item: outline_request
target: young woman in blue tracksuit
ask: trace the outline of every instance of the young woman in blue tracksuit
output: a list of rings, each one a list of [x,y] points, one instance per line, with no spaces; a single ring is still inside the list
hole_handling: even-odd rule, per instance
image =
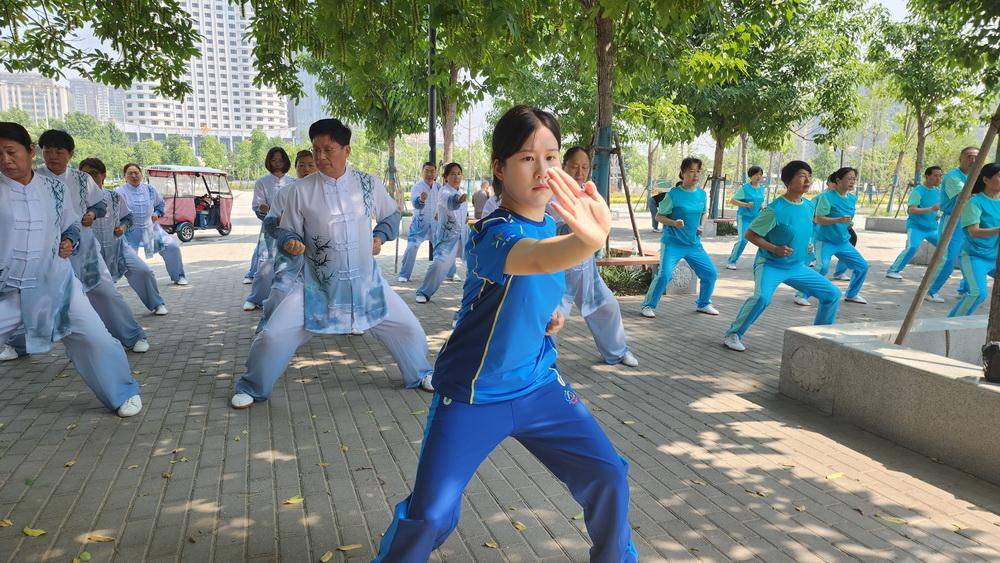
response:
[[[996,266],[998,247],[1000,243],[1000,164],[992,163],[984,166],[973,190],[974,195],[963,209],[960,224],[966,235],[958,261],[966,285],[968,289],[949,313],[949,317],[972,315],[986,298],[987,276],[996,278]]]

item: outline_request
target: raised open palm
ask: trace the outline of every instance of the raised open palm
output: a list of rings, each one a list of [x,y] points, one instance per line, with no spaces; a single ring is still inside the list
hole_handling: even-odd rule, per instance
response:
[[[589,246],[600,248],[604,243],[610,231],[611,223],[611,215],[608,206],[597,192],[595,183],[589,181],[582,187],[562,169],[554,167],[547,171],[547,184],[557,200],[552,203],[553,207],[562,217],[573,233]]]

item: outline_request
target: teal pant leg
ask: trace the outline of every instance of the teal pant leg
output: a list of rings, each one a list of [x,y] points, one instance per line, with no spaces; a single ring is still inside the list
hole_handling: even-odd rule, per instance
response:
[[[846,293],[847,297],[854,297],[858,295],[865,280],[869,269],[869,264],[856,248],[847,243],[839,246],[835,254],[840,262],[853,271]]]
[[[973,315],[986,298],[987,276],[996,277],[995,264],[994,260],[973,256],[963,251],[959,258],[959,266],[967,286],[968,290],[956,304],[949,313],[949,317]]]
[[[684,259],[692,269],[699,280],[699,294],[696,303],[697,307],[705,307],[711,303],[711,299],[718,276],[717,271],[709,256],[700,244],[688,251],[684,257]]]
[[[840,304],[841,292],[837,287],[818,272],[803,265],[800,265],[792,269],[785,278],[784,283],[798,290],[803,294],[818,297],[819,305],[814,321],[814,325],[827,325],[835,323]]]
[[[738,235],[728,260],[728,264],[736,264],[745,249],[748,242],[746,238],[746,231],[749,225],[742,216],[738,215],[737,218],[737,229]]]
[[[774,267],[760,261],[754,265],[754,277],[755,285],[753,295],[745,301],[725,335],[736,334],[742,337],[749,328],[770,304],[774,293],[780,283],[784,282],[786,276],[790,273],[789,269]]]
[[[925,239],[936,246],[938,242],[937,231],[928,231],[912,228],[907,230],[907,244],[904,250],[898,256],[888,270],[889,273],[901,273],[918,251],[921,244]]]
[[[683,250],[666,244],[661,244],[661,254],[659,271],[654,277],[651,283],[644,300],[642,306],[656,308],[665,291],[671,280],[674,269],[679,262],[684,256]]]

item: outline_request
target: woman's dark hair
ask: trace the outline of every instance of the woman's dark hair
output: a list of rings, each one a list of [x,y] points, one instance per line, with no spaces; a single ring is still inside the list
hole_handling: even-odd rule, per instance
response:
[[[106,166],[103,161],[98,158],[94,157],[89,157],[84,159],[79,163],[78,168],[82,170],[84,167],[90,168],[96,171],[101,174],[107,174],[107,170]]]
[[[942,171],[943,169],[939,166],[930,166],[924,171],[924,175],[925,177],[929,177],[936,171]]]
[[[442,177],[446,179],[449,174],[454,168],[458,168],[460,172],[464,170],[462,168],[457,162],[452,162],[444,166]]]
[[[830,175],[830,179],[834,182],[838,182],[845,177],[849,173],[853,171],[857,177],[857,170],[852,167],[842,167],[835,171]]]
[[[349,146],[351,139],[351,129],[337,119],[326,118],[317,121],[312,124],[309,129],[309,137],[312,142],[317,136],[328,135],[333,141],[343,146]]]
[[[296,154],[295,161],[296,166],[302,158],[308,157],[313,158],[313,153],[309,150],[305,149],[303,150],[299,150]]]
[[[590,161],[590,156],[588,152],[583,148],[579,146],[573,146],[566,151],[563,156],[562,163],[565,164],[573,157],[578,153],[582,153],[587,156],[588,162]]]
[[[800,171],[805,170],[812,174],[812,169],[808,163],[800,160],[794,160],[787,163],[781,170],[780,175],[782,182],[786,185],[791,182],[791,181]]]
[[[270,172],[275,172],[276,170],[271,168],[271,159],[276,154],[280,155],[283,159],[284,163],[281,165],[280,169],[282,173],[287,173],[291,167],[291,163],[286,151],[281,147],[273,147],[267,151],[265,159],[265,168]]]
[[[984,165],[976,182],[971,193],[975,194],[983,192],[985,189],[985,178],[991,178],[999,173],[1000,173],[1000,163],[995,162]]]
[[[836,182],[836,180],[834,176],[834,173],[831,173],[828,177],[826,181],[827,183],[831,183],[835,184]]]
[[[747,177],[751,177],[757,174],[761,174],[764,172],[762,168],[763,167],[757,166],[756,165],[750,167],[747,172]]]
[[[30,135],[26,129],[19,124],[12,122],[0,122],[0,139],[10,140],[18,143],[24,146],[29,152],[32,147],[32,141]]]
[[[65,131],[53,129],[50,129],[43,132],[38,139],[38,146],[42,148],[47,148],[64,149],[71,153],[75,152],[75,142],[72,136]]]
[[[141,168],[138,164],[130,162],[123,166],[122,172],[123,176],[126,174],[129,169],[130,168],[134,167],[138,169],[141,173],[142,172]]]
[[[697,165],[700,171],[703,167],[703,163],[699,158],[695,157],[687,157],[682,160],[680,168],[680,172],[679,177],[685,172],[690,169]]]
[[[552,113],[527,105],[518,105],[509,109],[496,123],[492,134],[491,157],[491,163],[502,166],[506,160],[519,151],[528,138],[532,136],[536,130],[543,127],[549,129],[556,139],[557,145],[561,148],[561,135],[558,121]],[[493,183],[498,195],[502,192],[502,181],[494,176]]]

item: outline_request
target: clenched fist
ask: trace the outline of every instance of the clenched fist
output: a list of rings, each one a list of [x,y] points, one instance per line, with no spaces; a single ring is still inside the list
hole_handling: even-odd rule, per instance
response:
[[[305,249],[305,245],[301,242],[297,240],[291,240],[284,244],[283,248],[287,254],[294,256],[298,256],[304,253]]]
[[[71,240],[67,239],[62,239],[59,246],[58,254],[60,258],[68,258],[72,254],[73,250],[74,244]]]

